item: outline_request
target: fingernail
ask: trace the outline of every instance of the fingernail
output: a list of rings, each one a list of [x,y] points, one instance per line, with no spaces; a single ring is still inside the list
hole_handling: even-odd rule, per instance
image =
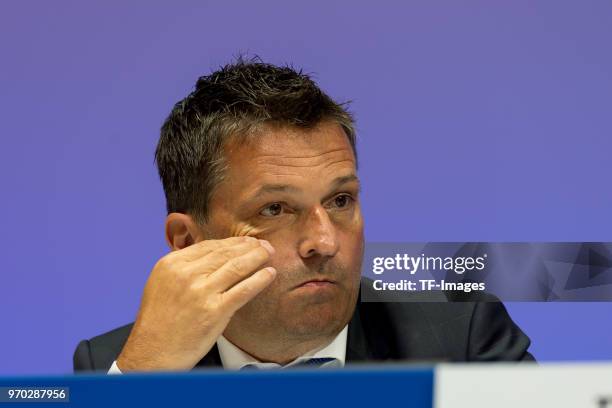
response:
[[[260,244],[265,248],[267,249],[270,254],[274,254],[275,250],[269,242],[265,240],[259,240]]]
[[[273,267],[267,267],[266,269],[269,271],[272,276],[276,276],[277,272],[277,270]]]
[[[244,237],[245,241],[249,242],[257,240],[255,239],[257,238],[250,236],[246,236]]]

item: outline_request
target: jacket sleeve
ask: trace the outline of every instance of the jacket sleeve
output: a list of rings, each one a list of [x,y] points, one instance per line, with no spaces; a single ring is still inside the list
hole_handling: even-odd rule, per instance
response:
[[[88,340],[82,340],[78,345],[74,353],[73,358],[73,366],[75,372],[80,371],[89,371],[93,370],[93,363],[91,355],[91,350],[90,345]]]
[[[493,295],[487,295],[487,300],[475,303],[470,323],[467,361],[536,361],[528,351],[531,341],[527,336],[512,320],[503,304]]]

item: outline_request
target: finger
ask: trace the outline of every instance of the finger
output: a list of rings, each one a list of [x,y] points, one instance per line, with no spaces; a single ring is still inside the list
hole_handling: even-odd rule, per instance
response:
[[[222,293],[251,275],[264,265],[270,258],[271,252],[263,246],[259,246],[250,250],[245,254],[229,259],[219,268],[206,277],[207,281],[207,286],[217,293]]]
[[[245,236],[233,237],[215,240],[206,240],[195,243],[187,247],[177,251],[175,251],[175,256],[180,258],[185,261],[189,262],[200,258],[208,254],[217,249],[226,247],[250,241],[255,242],[257,239],[253,237]]]
[[[185,273],[207,275],[212,273],[218,270],[227,262],[231,259],[236,258],[247,253],[253,249],[262,247],[262,240],[254,240],[241,243],[231,246],[220,247],[202,257],[189,262],[184,265],[184,269]]]
[[[248,278],[243,280],[224,293],[222,293],[222,301],[232,313],[236,311],[242,307],[256,296],[273,282],[277,275],[276,269],[272,267],[267,267],[256,272]]]

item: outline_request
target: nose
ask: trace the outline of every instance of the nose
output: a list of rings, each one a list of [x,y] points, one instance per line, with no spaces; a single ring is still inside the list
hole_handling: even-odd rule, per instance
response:
[[[310,212],[303,224],[302,235],[299,245],[299,252],[301,257],[306,258],[313,257],[317,255],[327,257],[335,256],[339,249],[339,243],[335,227],[331,220],[327,212],[323,207],[319,205]]]

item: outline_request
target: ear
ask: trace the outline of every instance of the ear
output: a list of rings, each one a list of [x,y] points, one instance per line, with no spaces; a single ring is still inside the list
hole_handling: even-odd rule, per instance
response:
[[[166,217],[165,228],[165,232],[166,242],[172,251],[183,249],[203,239],[203,234],[201,229],[195,221],[190,215],[179,213],[171,213]]]

